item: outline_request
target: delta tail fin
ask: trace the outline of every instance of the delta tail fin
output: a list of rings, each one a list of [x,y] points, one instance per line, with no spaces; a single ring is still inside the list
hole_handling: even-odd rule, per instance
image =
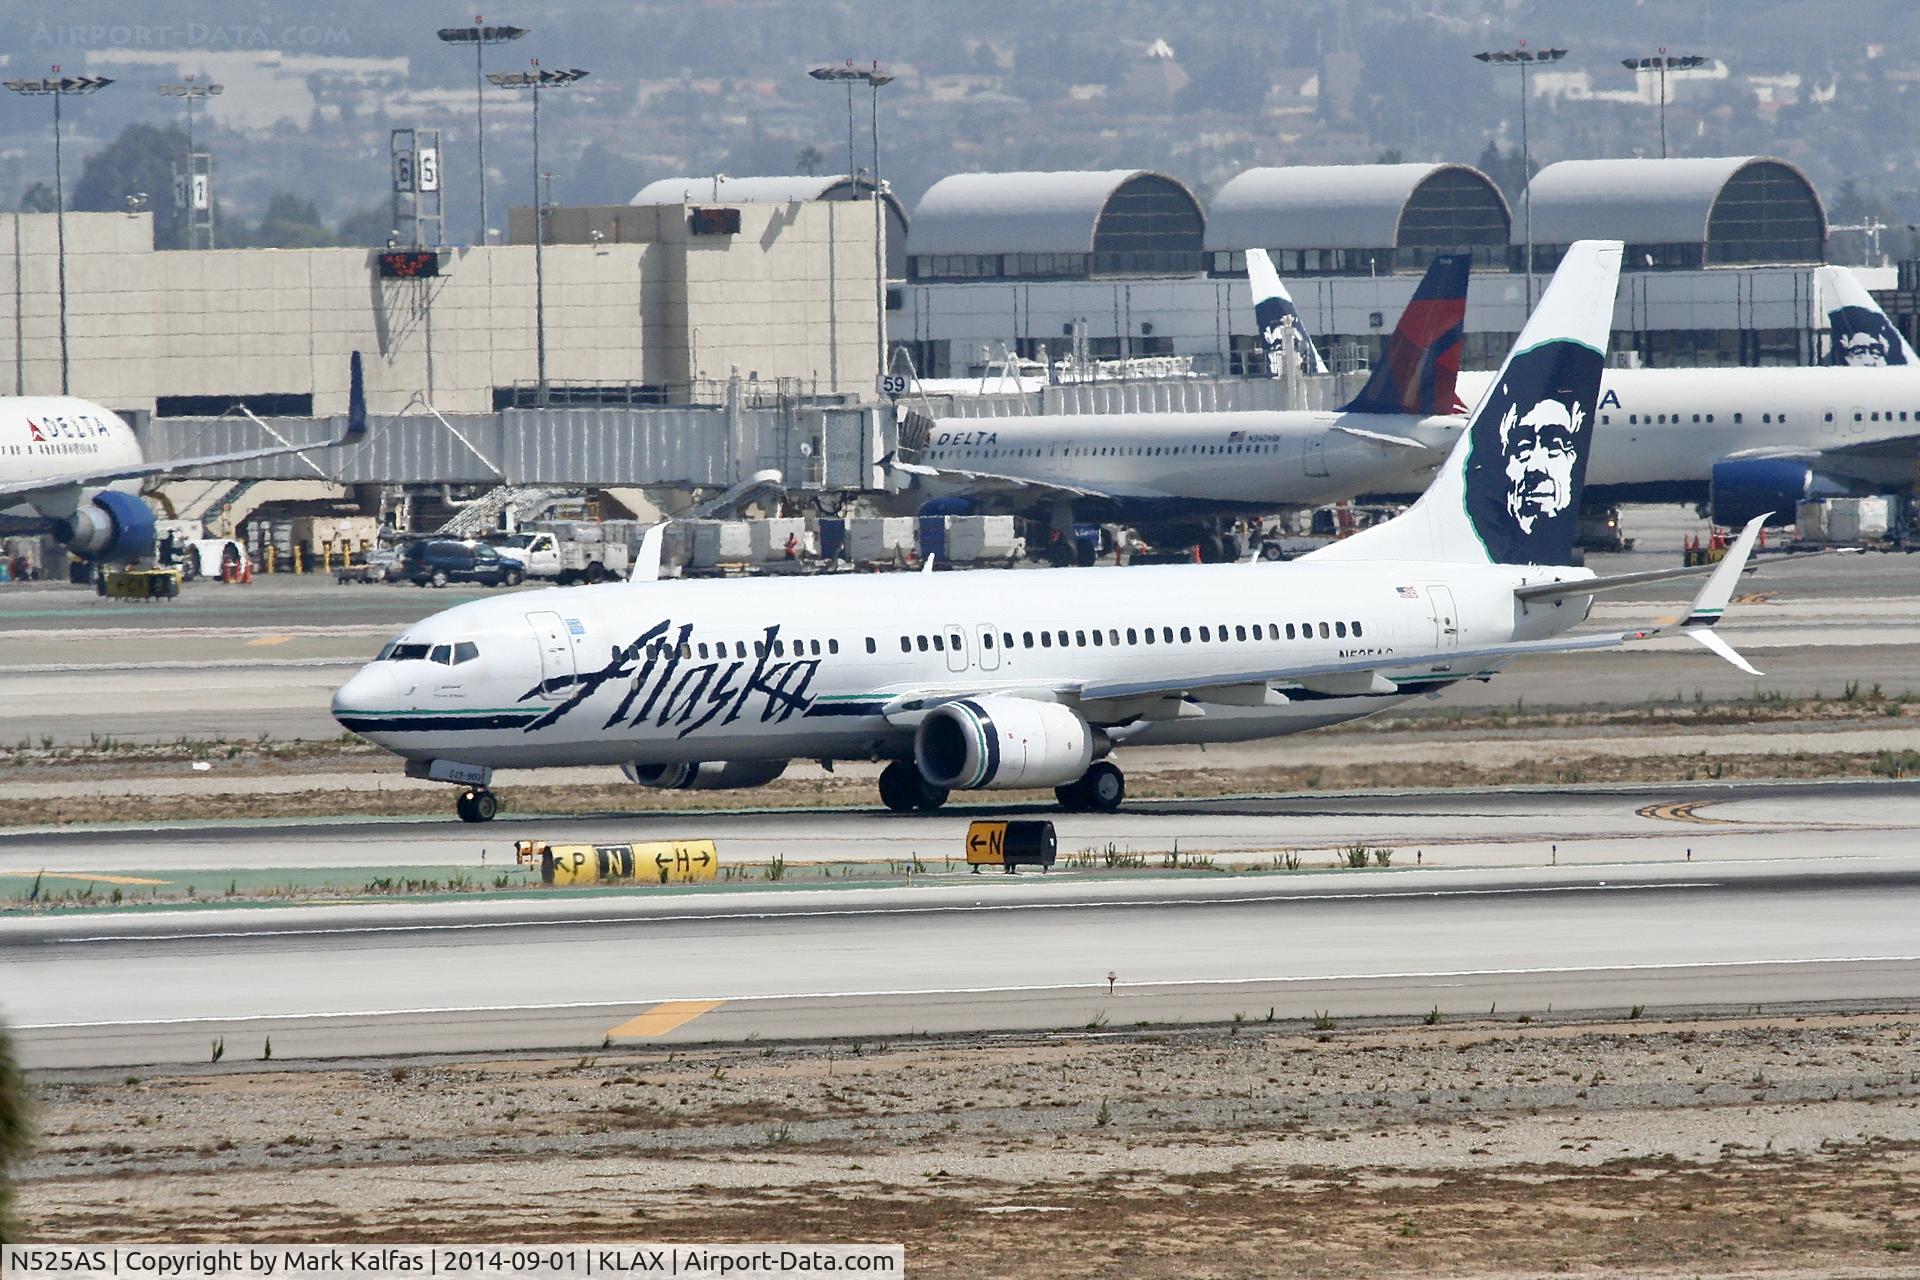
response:
[[[1850,269],[1838,265],[1818,268],[1819,294],[1825,302],[1830,331],[1830,347],[1825,361],[1827,365],[1865,367],[1899,365],[1920,365],[1920,357]]]
[[[1403,514],[1313,554],[1315,558],[1560,565],[1571,562],[1622,253],[1619,241],[1577,241],[1571,246],[1507,358],[1427,491]]]
[[[1460,364],[1471,257],[1465,254],[1436,255],[1388,341],[1382,362],[1375,367],[1363,391],[1341,412],[1418,415],[1452,415],[1466,412],[1455,392]]]
[[[1324,374],[1327,369],[1310,336],[1300,319],[1296,305],[1280,279],[1266,251],[1258,248],[1246,250],[1248,280],[1253,299],[1255,317],[1272,376],[1279,378],[1284,357],[1284,328],[1290,324],[1294,331],[1294,346],[1301,373]]]

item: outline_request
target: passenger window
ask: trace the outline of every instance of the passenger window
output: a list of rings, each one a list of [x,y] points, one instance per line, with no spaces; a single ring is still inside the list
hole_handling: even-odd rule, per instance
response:
[[[1172,643],[1174,639],[1173,629],[1170,627],[1162,627],[1162,638],[1165,643]]]
[[[1013,633],[1007,632],[1002,634],[1002,648],[1011,650],[1015,645]]]
[[[1246,641],[1248,637],[1245,625],[1235,625],[1235,639],[1239,641]]]
[[[1743,420],[1743,415],[1740,411],[1733,414],[1733,422],[1737,425],[1742,424]]]
[[[828,640],[828,652],[832,655],[837,655],[839,651],[839,646],[836,638]]]
[[[1030,631],[1026,631],[1022,633],[1023,647],[1030,649],[1034,647],[1034,633]]]
[[[1714,417],[1712,413],[1708,413],[1705,419],[1707,424],[1712,424],[1714,420]]]
[[[1692,415],[1692,422],[1696,424],[1700,423],[1702,420],[1700,414],[1696,413]]]
[[[990,650],[994,649],[995,645],[995,640],[993,634],[989,632],[986,632],[981,634],[981,642],[983,649]]]
[[[1058,646],[1064,648],[1069,646],[1069,633],[1064,629],[1057,632]]]
[[[1354,637],[1358,638],[1362,636],[1362,630],[1361,623],[1356,620],[1351,625],[1352,633]]]
[[[777,639],[773,641],[773,654],[777,657],[784,657],[786,654],[786,645],[784,640]]]
[[[934,650],[944,652],[945,648],[944,636],[940,634],[935,634],[932,638],[932,645]]]
[[[1337,621],[1335,624],[1335,633],[1338,638],[1346,638],[1347,632],[1347,627],[1345,621]]]
[[[1602,424],[1606,424],[1610,423],[1610,415],[1606,414],[1601,414],[1601,420]]]
[[[874,637],[865,637],[866,652],[871,655],[877,653],[877,645]]]
[[[1130,627],[1126,630],[1127,644],[1131,646],[1138,644],[1138,634],[1136,628]]]
[[[928,637],[923,634],[916,637],[916,641],[919,651],[926,652],[929,648]]]
[[[1104,645],[1104,637],[1102,632],[1096,627],[1091,634],[1093,646],[1100,647]]]
[[[1040,643],[1043,648],[1048,648],[1052,647],[1052,632],[1041,631],[1040,636]]]
[[[1190,643],[1192,640],[1192,633],[1189,627],[1183,626],[1179,632],[1179,637],[1182,643]]]
[[[903,635],[900,640],[902,653],[910,653],[912,649],[911,641],[909,637]]]
[[[458,642],[454,648],[454,664],[457,665],[477,659],[477,644],[473,642]]]
[[[1120,643],[1118,628],[1110,628],[1108,632],[1109,643],[1114,646],[1118,646]]]
[[[691,644],[683,641],[678,647],[678,657],[681,659],[690,659],[693,654],[693,649]]]
[[[451,645],[443,644],[432,647],[428,658],[433,662],[443,665],[451,665]]]
[[[1149,645],[1156,643],[1156,630],[1152,627],[1146,627],[1143,632],[1144,642]]]
[[[1199,629],[1199,637],[1202,642],[1210,642],[1211,638],[1209,628],[1203,625]]]
[[[1074,634],[1076,646],[1085,647],[1087,643],[1086,632],[1077,629]]]
[[[1296,629],[1294,623],[1288,623],[1285,627],[1285,633],[1286,639],[1291,640],[1296,639]]]
[[[1638,414],[1629,414],[1629,425],[1638,425]]]
[[[1310,622],[1301,624],[1301,637],[1309,639],[1313,637],[1313,624]]]
[[[1319,623],[1319,635],[1321,639],[1330,638],[1329,626],[1327,622],[1323,621]]]
[[[709,655],[708,644],[705,642],[700,642],[697,646],[697,650],[698,656],[702,659],[706,659]]]
[[[1768,424],[1772,422],[1772,413],[1763,413],[1763,423]]]

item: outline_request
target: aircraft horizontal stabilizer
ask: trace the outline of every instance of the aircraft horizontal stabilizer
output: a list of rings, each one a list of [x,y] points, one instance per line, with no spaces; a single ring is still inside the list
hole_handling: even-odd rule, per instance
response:
[[[1425,451],[1429,448],[1425,443],[1410,437],[1379,432],[1343,425],[1333,428],[1339,432],[1376,443],[1399,448],[1408,448]]]

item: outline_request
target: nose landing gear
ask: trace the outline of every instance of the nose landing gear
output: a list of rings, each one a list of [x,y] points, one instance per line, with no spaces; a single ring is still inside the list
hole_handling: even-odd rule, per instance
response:
[[[498,814],[499,806],[497,796],[489,788],[474,786],[463,789],[456,800],[456,813],[462,822],[477,823],[490,821]]]

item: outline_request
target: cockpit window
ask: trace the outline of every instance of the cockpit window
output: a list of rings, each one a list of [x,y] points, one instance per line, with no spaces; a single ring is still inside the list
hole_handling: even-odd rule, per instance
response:
[[[452,659],[452,646],[447,644],[433,646],[429,655],[430,660],[441,665],[451,665]]]
[[[453,663],[457,665],[471,661],[477,658],[477,644],[473,642],[459,642],[454,646],[453,657]]]
[[[393,661],[424,660],[429,656],[430,646],[423,644],[395,643],[389,647],[388,656]]]

